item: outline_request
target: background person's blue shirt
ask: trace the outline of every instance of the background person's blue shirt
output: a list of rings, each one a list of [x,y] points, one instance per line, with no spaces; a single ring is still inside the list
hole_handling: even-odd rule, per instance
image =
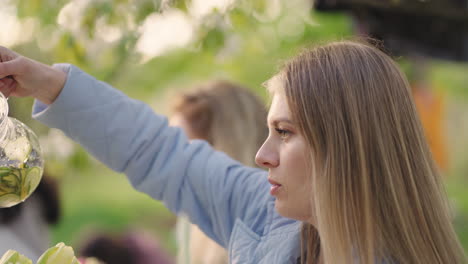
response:
[[[181,129],[169,126],[166,118],[154,113],[150,107],[139,101],[131,99],[119,91],[70,65],[56,65],[69,73],[64,88],[53,104],[47,106],[36,100],[33,111],[33,117],[50,127],[61,129],[68,136],[80,144],[90,153],[113,170],[125,173],[134,187],[158,200],[162,200],[169,209],[176,213],[183,212],[209,236],[224,247],[228,248],[230,263],[263,263],[267,264],[284,263],[295,263],[300,254],[300,222],[279,216],[274,207],[274,198],[268,194],[270,186],[265,171],[259,169],[246,167],[225,155],[212,149],[205,141],[195,140],[190,143]]]

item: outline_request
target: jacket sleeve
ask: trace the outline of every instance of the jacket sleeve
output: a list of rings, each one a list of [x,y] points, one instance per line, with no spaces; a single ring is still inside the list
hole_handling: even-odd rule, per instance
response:
[[[246,167],[231,159],[223,153],[215,151],[204,141],[188,141],[181,129],[169,126],[166,118],[154,113],[150,107],[139,101],[131,99],[106,83],[98,81],[74,66],[61,64],[54,67],[60,67],[69,74],[64,88],[54,103],[48,106],[36,100],[33,109],[33,117],[48,126],[60,129],[69,137],[80,144],[90,153],[113,170],[125,173],[134,187],[138,190],[146,193],[155,199],[162,200],[169,209],[176,213],[183,212],[208,235],[223,246],[227,247],[234,223],[237,218],[244,222],[255,232],[259,233],[263,232],[266,204],[272,199],[268,194],[269,185],[264,171],[259,169]]]

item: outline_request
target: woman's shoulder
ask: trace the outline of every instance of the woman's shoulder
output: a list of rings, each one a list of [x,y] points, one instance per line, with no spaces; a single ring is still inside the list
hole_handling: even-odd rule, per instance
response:
[[[279,216],[274,210],[274,201],[270,201],[267,206],[267,215],[262,219],[263,221],[259,226],[259,230],[252,229],[243,222],[238,220],[235,225],[229,248],[231,259],[236,259],[237,263],[294,263],[300,255],[300,238],[301,222]]]

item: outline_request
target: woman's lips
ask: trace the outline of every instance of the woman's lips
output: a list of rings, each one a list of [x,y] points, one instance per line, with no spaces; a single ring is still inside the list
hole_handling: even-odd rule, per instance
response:
[[[275,181],[271,179],[268,179],[269,183],[272,185],[270,189],[270,193],[272,196],[276,196],[280,190],[280,189],[282,185]]]

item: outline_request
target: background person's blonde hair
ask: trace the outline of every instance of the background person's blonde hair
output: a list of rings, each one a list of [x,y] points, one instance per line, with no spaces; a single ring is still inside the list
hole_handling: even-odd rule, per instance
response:
[[[255,166],[255,155],[268,134],[268,129],[266,125],[266,118],[267,114],[266,109],[262,101],[251,92],[245,88],[227,81],[213,81],[197,87],[192,90],[175,97],[171,109],[171,114],[181,114],[188,122],[197,138],[206,140],[216,149],[226,153],[233,158],[248,166]]]
[[[304,224],[303,231],[304,245],[303,258],[309,263],[316,263],[319,255],[327,263],[339,264],[357,262],[361,264],[371,264],[384,260],[394,263],[429,264],[461,264],[467,262],[451,222],[451,215],[441,179],[434,163],[412,100],[409,86],[406,79],[392,59],[374,47],[356,42],[342,41],[319,47],[305,52],[286,64],[278,76],[283,80],[285,92],[293,117],[310,148],[313,202],[315,207],[316,225]]]
[[[171,109],[171,115],[181,115],[187,122],[195,138],[207,140],[215,149],[224,152],[234,159],[248,166],[255,166],[255,154],[269,133],[266,124],[266,109],[262,101],[251,92],[241,86],[225,81],[212,81],[175,97]],[[188,262],[192,264],[228,264],[228,252],[209,238],[195,225],[185,226],[185,220],[179,221],[178,226],[179,232],[184,232],[183,228],[187,228],[189,233],[189,246],[182,245],[178,256],[180,264]],[[188,249],[189,257],[184,255]],[[186,241],[178,241],[183,243]]]

